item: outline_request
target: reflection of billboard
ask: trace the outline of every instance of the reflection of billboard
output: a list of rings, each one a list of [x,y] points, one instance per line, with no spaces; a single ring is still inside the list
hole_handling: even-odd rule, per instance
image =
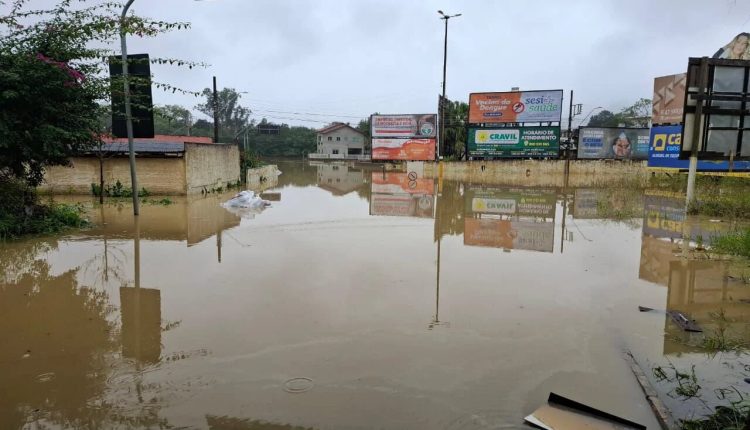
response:
[[[556,195],[554,190],[516,189],[499,189],[484,188],[480,189],[468,189],[465,198],[466,205],[465,210],[467,214],[479,214],[512,215],[535,217],[554,218],[556,209]]]
[[[122,328],[121,329],[123,356],[129,358],[134,358],[139,361],[149,363],[158,363],[161,353],[161,310],[160,291],[156,289],[121,287],[120,292]]]
[[[373,172],[371,177],[372,193],[401,194],[434,194],[434,183],[433,179],[425,178],[410,178],[407,173],[399,172],[389,172],[383,173],[377,172]]]
[[[671,125],[669,126],[655,126],[651,129],[648,162],[648,167],[661,168],[684,169],[689,169],[689,160],[679,158],[681,145],[682,131],[682,125]],[[701,171],[729,171],[729,162],[726,160],[703,160],[699,159],[697,169]],[[750,171],[750,161],[742,160],[735,160],[733,166],[733,170],[738,171]]]
[[[513,128],[499,128],[495,129],[483,128],[469,128],[468,149],[469,155],[475,157],[518,157],[522,158],[533,157],[559,157],[560,127],[515,127]]]
[[[433,218],[433,211],[434,199],[433,195],[390,194],[386,194],[372,193],[370,203],[370,215],[396,216]]]
[[[607,128],[581,127],[579,134],[578,159],[633,159],[644,160],[648,158],[649,140],[649,128]]]
[[[511,249],[529,250],[545,252],[552,252],[554,244],[554,222],[514,221],[491,219],[464,218],[464,244],[470,246],[478,246]]]
[[[424,138],[436,138],[437,122],[437,114],[404,114],[400,115],[371,115],[371,138],[392,138],[396,137],[426,139]]]
[[[677,124],[682,121],[685,98],[687,74],[683,73],[672,75],[654,78],[654,89],[652,103],[652,124]]]
[[[436,153],[436,139],[432,138],[426,139],[398,138],[372,138],[372,160],[409,160],[430,161],[435,159]]]
[[[470,94],[469,109],[469,123],[474,124],[537,122],[559,122],[561,118],[563,90],[545,90],[539,91],[477,93]]]
[[[683,225],[686,217],[685,208],[685,202],[684,198],[677,198],[645,195],[644,210],[643,232],[655,237],[668,238],[681,238],[683,233]]]

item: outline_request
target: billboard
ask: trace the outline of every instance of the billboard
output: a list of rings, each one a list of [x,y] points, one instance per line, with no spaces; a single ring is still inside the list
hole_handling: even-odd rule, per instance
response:
[[[678,124],[682,122],[683,113],[685,101],[687,73],[672,75],[654,78],[654,87],[652,103],[652,124]]]
[[[468,145],[469,156],[476,157],[506,157],[510,158],[547,157],[559,157],[560,127],[557,127],[524,127],[502,128],[469,128]]]
[[[653,126],[650,133],[650,141],[648,159],[648,167],[653,168],[680,169],[689,169],[689,160],[685,159],[679,159],[680,155],[682,134],[682,125],[670,125],[668,126]],[[700,171],[729,171],[729,162],[726,160],[699,160],[697,168]],[[750,171],[750,161],[739,160],[735,160],[733,164],[733,170],[738,171]]]
[[[469,123],[474,124],[539,122],[557,122],[561,121],[563,90],[544,90],[540,91],[495,92],[487,93],[470,93],[469,108]]]
[[[372,154],[371,156],[373,160],[413,160],[430,161],[435,159],[436,155],[436,138],[419,139],[411,138],[372,138]]]
[[[713,56],[713,58],[721,59],[750,60],[750,33],[743,32],[738,34],[726,45],[718,50]]]
[[[396,115],[371,115],[371,136],[373,139],[378,138],[418,138],[416,139],[436,138],[437,126],[437,114],[400,114]]]
[[[608,128],[580,127],[579,136],[578,159],[624,159],[647,160],[649,151],[649,141],[650,133],[648,128]]]

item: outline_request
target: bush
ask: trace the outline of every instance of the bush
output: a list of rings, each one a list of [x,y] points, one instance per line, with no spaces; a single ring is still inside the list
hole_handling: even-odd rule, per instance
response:
[[[38,196],[34,190],[23,182],[18,180],[1,180],[0,185],[0,199],[3,203],[0,207],[0,239],[4,240],[17,238],[24,235],[43,234],[54,234],[70,227],[82,227],[88,223],[83,217],[83,208],[79,205],[55,204],[42,205],[39,201]]]
[[[111,185],[106,185],[104,188],[104,195],[107,197],[119,198],[123,198],[132,197],[133,193],[131,188],[124,186],[118,179],[115,184]],[[101,187],[97,184],[91,183],[91,190],[93,195],[99,197],[102,191]],[[150,196],[150,192],[142,187],[138,194],[139,197],[146,197]]]

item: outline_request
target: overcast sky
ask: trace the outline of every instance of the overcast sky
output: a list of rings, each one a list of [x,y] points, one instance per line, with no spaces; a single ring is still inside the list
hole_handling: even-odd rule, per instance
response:
[[[334,120],[355,122],[372,113],[424,113],[437,111],[437,96],[441,92],[444,26],[436,10],[464,15],[449,22],[447,97],[468,102],[469,92],[521,89],[565,89],[565,107],[570,89],[575,91],[575,102],[584,104],[582,117],[597,105],[616,111],[642,97],[651,98],[653,77],[684,72],[688,56],[710,56],[739,32],[750,30],[750,0],[315,0],[135,0],[133,11],[153,19],[192,22],[192,28],[151,39],[129,38],[130,52],[207,62],[210,68],[194,70],[154,65],[155,80],[196,91],[211,85],[211,76],[216,75],[220,86],[248,92],[241,101],[255,112],[255,118],[317,127]],[[155,89],[155,103],[195,106],[195,97],[168,94]]]

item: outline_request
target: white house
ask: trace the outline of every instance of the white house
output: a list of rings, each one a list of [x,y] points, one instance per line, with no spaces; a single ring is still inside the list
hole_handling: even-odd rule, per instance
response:
[[[317,150],[316,154],[310,154],[310,158],[351,159],[361,159],[365,158],[365,142],[366,136],[356,129],[344,123],[334,123],[318,131],[317,136]]]

